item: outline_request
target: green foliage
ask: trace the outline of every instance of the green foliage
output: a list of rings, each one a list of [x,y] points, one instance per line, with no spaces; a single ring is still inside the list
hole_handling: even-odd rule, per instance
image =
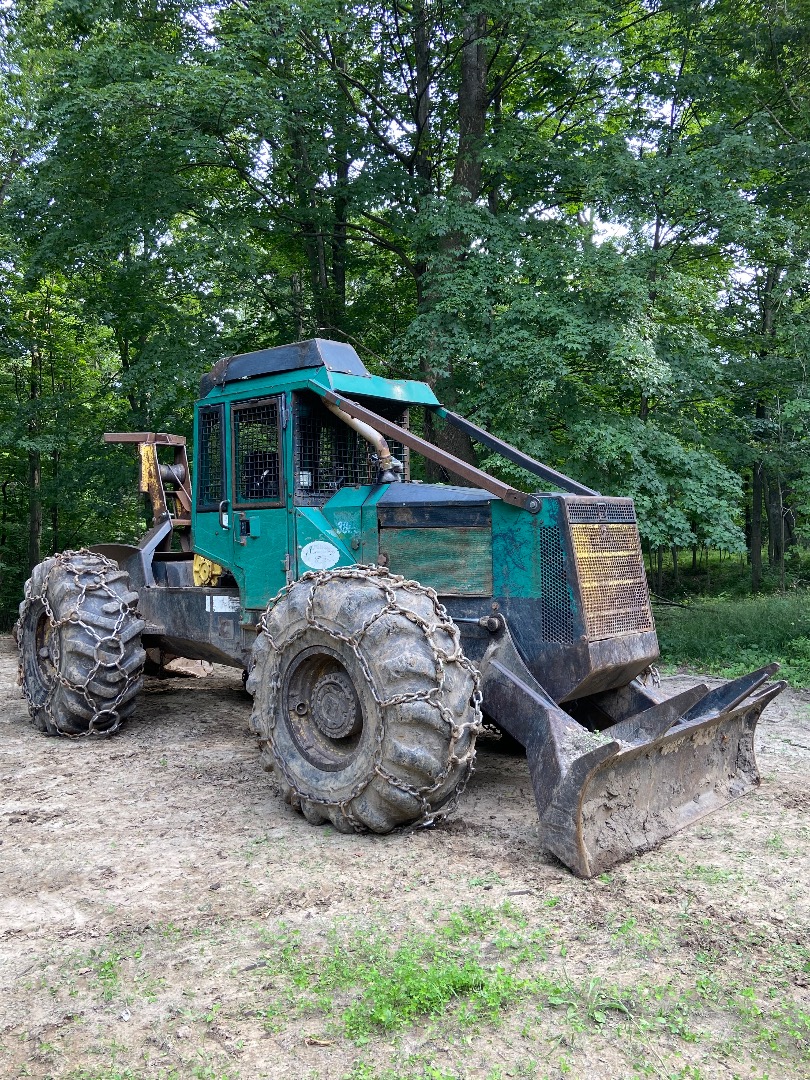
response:
[[[740,675],[775,661],[782,665],[780,677],[799,687],[810,687],[810,595],[807,590],[796,590],[785,595],[695,601],[683,609],[668,608],[656,616],[663,663],[670,665],[686,665],[695,670],[731,677]]]
[[[809,242],[807,155],[810,139],[805,14],[802,5],[748,4],[532,3],[348,5],[327,0],[260,0],[247,4],[92,5],[34,0],[0,14],[0,492],[2,499],[0,618],[8,624],[30,561],[54,548],[136,536],[143,522],[126,453],[101,449],[104,428],[187,431],[198,376],[222,355],[320,334],[352,341],[375,371],[428,378],[449,405],[601,491],[636,497],[642,536],[653,549],[702,545],[736,553],[751,545],[751,521],[763,524],[776,565],[786,544],[810,537]],[[528,478],[498,459],[483,457],[496,472],[521,484]],[[753,494],[753,475],[764,477],[764,501]]]

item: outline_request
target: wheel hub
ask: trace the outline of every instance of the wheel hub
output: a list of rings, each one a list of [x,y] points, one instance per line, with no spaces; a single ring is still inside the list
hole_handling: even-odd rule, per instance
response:
[[[301,755],[312,765],[325,771],[342,770],[350,766],[362,741],[365,722],[362,698],[355,688],[355,681],[338,653],[328,646],[319,645],[301,651],[292,660],[282,677],[281,704],[284,721]]]
[[[339,671],[333,671],[321,676],[313,685],[309,706],[313,722],[323,734],[332,739],[341,739],[357,733],[362,725],[362,718],[357,698],[349,676]]]

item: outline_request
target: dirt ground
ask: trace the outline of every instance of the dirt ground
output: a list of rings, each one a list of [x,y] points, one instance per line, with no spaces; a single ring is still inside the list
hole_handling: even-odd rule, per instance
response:
[[[0,1077],[69,1077],[90,1080],[294,1077],[367,1080],[574,1076],[591,1080],[636,1076],[749,1078],[810,1077],[810,691],[788,691],[769,707],[757,731],[762,788],[646,854],[591,882],[580,882],[541,851],[526,762],[481,742],[476,771],[454,816],[435,828],[387,837],[349,836],[311,826],[282,803],[259,762],[239,672],[217,667],[209,678],[149,679],[134,720],[112,739],[49,739],[34,731],[16,683],[16,657],[10,637],[0,639]],[[439,985],[460,949],[484,974],[436,1003],[424,986]],[[373,998],[413,980],[426,995],[424,1009],[376,1014]],[[695,680],[669,679],[673,691]]]

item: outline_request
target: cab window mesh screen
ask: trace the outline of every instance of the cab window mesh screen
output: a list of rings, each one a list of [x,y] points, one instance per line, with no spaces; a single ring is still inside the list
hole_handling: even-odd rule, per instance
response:
[[[198,462],[198,507],[203,508],[216,508],[224,496],[224,481],[223,428],[222,424],[223,412],[221,407],[200,409],[198,420],[197,458]]]
[[[236,486],[235,501],[240,504],[259,502],[266,503],[280,502],[280,481],[278,427],[278,406],[276,401],[266,401],[259,404],[239,408],[234,411],[234,435],[236,470]]]
[[[300,504],[321,506],[341,487],[374,484],[377,474],[377,467],[372,446],[355,431],[326,409],[315,395],[300,394],[295,397],[295,478],[296,500]],[[404,447],[395,441],[386,439],[392,456],[404,460]],[[399,423],[404,414],[401,408],[392,420]]]

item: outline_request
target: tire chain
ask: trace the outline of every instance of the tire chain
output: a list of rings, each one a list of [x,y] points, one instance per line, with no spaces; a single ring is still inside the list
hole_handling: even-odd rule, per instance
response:
[[[446,765],[432,784],[421,788],[411,786],[382,768],[381,761],[385,724],[382,718],[378,729],[373,772],[355,786],[345,800],[337,804],[358,833],[368,830],[352,813],[350,804],[378,775],[389,784],[415,798],[422,806],[422,814],[406,828],[413,829],[429,825],[453,813],[474,769],[475,741],[482,729],[480,673],[461,650],[459,630],[434,590],[380,567],[355,566],[332,570],[307,572],[295,581],[283,587],[269,603],[258,625],[276,654],[282,651],[268,630],[267,620],[273,609],[297,585],[303,582],[314,582],[306,607],[306,625],[285,642],[285,646],[300,638],[311,626],[346,644],[355,655],[374,699],[381,710],[390,706],[424,700],[439,712],[452,735]],[[360,646],[363,637],[377,620],[387,614],[398,614],[421,627],[434,656],[439,682],[429,690],[403,694],[384,699],[379,696]],[[371,616],[355,635],[344,634],[319,621],[314,613],[315,595],[318,588],[334,579],[372,581],[386,597],[386,604]],[[474,687],[471,699],[473,719],[457,725],[450,711],[437,700],[444,686],[445,666],[454,662],[469,672]],[[437,621],[429,622],[416,613],[399,605],[395,593],[396,588],[427,595],[433,605]],[[301,791],[271,741],[270,748],[277,766],[297,799],[332,807],[334,802]],[[438,810],[431,809],[428,797],[442,786],[451,769],[461,766],[461,776],[452,793]],[[434,638],[438,630],[451,637],[454,647],[452,652],[445,652]],[[455,746],[465,735],[469,737],[469,747],[460,757],[454,753]],[[280,691],[280,675],[276,672],[272,687],[274,694]]]
[[[53,726],[60,734],[70,738],[78,738],[92,733],[112,735],[120,729],[122,721],[116,710],[125,698],[130,687],[141,676],[140,668],[130,675],[120,664],[125,655],[120,646],[118,637],[128,617],[137,616],[138,593],[130,590],[121,597],[111,586],[111,578],[126,577],[115,562],[100,554],[83,548],[78,551],[67,551],[56,554],[44,578],[39,592],[33,593],[31,587],[33,577],[26,582],[24,598],[13,634],[19,645],[18,680],[32,717],[40,710],[44,710]],[[21,652],[23,647],[21,631],[23,620],[32,605],[38,602],[42,604],[52,630],[52,658],[55,680],[43,704],[36,706],[25,684]],[[59,629],[71,623],[81,626],[94,643],[92,667],[83,683],[72,683],[59,669]],[[94,714],[86,731],[77,733],[63,731],[50,706],[58,685],[78,694]],[[77,589],[77,600],[66,616],[59,620],[51,608],[47,595],[51,577],[58,566],[73,576]],[[124,685],[100,715],[96,703],[87,690],[102,670],[117,672]],[[82,608],[88,593],[104,590],[109,599],[102,609],[105,615],[114,617],[114,625],[100,632],[99,627],[81,617]],[[78,567],[71,560],[89,557],[100,564],[100,568]],[[101,655],[104,644],[112,641],[120,655],[113,659]],[[98,715],[113,721],[101,727],[95,726]],[[81,581],[91,574],[96,575],[96,580]]]

